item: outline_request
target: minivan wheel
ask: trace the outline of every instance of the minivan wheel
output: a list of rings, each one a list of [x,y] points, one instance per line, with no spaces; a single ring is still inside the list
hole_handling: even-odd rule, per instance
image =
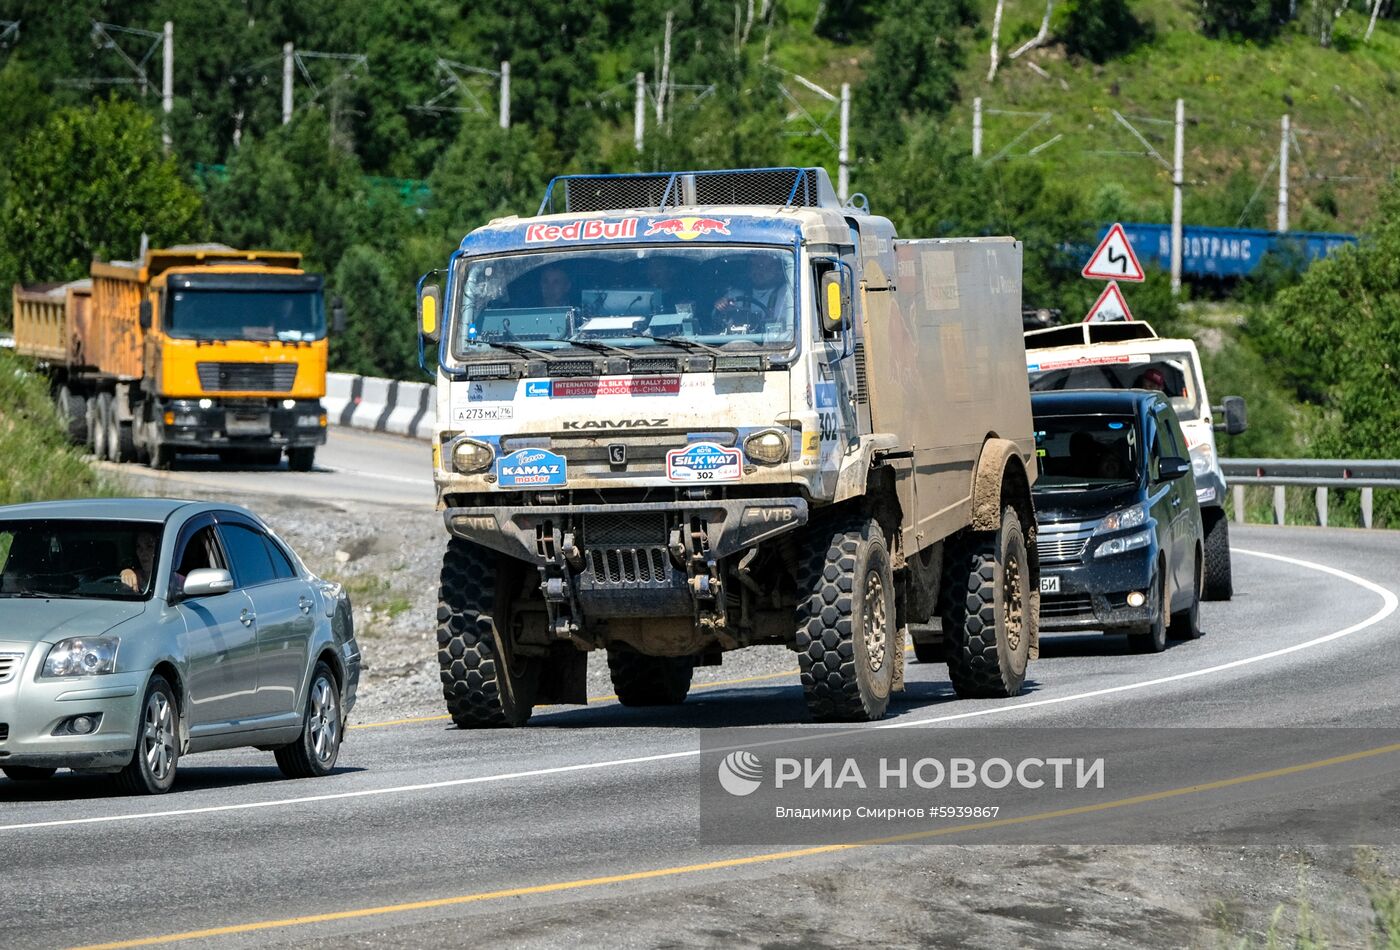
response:
[[[301,735],[296,741],[275,750],[276,761],[283,774],[290,778],[309,778],[326,776],[334,768],[343,736],[343,724],[337,681],[325,661],[316,664],[309,690]]]
[[[10,780],[20,782],[34,782],[48,780],[57,772],[56,768],[22,766],[7,766],[0,769]]]
[[[1183,640],[1197,640],[1202,634],[1199,621],[1199,608],[1203,583],[1203,572],[1202,557],[1199,552],[1196,556],[1193,593],[1192,601],[1187,609],[1172,614],[1169,635],[1172,639]]]
[[[1167,601],[1165,568],[1161,567],[1159,571],[1158,589],[1152,618],[1146,626],[1128,634],[1128,642],[1131,652],[1143,654],[1150,653],[1159,653],[1165,651],[1167,640],[1166,627],[1169,605]]]
[[[130,761],[116,776],[117,785],[129,794],[159,794],[168,792],[174,783],[179,759],[179,716],[173,691],[165,679],[155,674],[149,682],[142,705],[141,716],[137,724],[137,744]]]

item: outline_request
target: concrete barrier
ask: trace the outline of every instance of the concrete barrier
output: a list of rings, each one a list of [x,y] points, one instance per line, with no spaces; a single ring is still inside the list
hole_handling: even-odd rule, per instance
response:
[[[435,384],[400,381],[338,373],[327,373],[327,392],[323,402],[331,425],[393,433],[423,440],[431,440],[435,422]]]

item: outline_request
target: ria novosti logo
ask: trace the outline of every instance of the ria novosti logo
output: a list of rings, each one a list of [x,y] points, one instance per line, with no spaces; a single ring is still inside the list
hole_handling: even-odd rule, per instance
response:
[[[762,783],[763,772],[761,760],[751,752],[741,750],[731,753],[722,760],[718,768],[718,778],[721,786],[729,794],[740,797],[746,796],[756,791]]]

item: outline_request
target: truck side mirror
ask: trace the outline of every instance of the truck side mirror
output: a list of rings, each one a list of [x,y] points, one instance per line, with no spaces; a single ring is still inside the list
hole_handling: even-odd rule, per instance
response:
[[[821,322],[823,331],[828,334],[834,334],[839,332],[849,324],[849,303],[839,272],[828,272],[821,277]]]
[[[1247,421],[1246,404],[1243,397],[1233,396],[1227,396],[1222,401],[1221,413],[1224,417],[1224,422],[1215,424],[1214,428],[1218,431],[1223,431],[1231,436],[1241,434],[1247,430]]]
[[[337,296],[332,299],[332,330],[336,335],[340,335],[344,333],[346,326],[346,313],[344,303],[341,297]]]
[[[147,331],[151,329],[153,318],[153,309],[150,300],[142,300],[139,305],[139,325],[143,331]]]
[[[441,290],[436,284],[424,284],[420,290],[418,302],[418,317],[419,331],[421,336],[435,343],[439,341],[441,332],[440,312],[441,308]]]

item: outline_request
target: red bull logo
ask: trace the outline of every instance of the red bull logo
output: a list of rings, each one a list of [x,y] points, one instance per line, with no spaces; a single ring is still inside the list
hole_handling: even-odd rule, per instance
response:
[[[687,216],[648,220],[649,230],[642,236],[651,236],[659,234],[665,234],[689,241],[706,234],[730,235],[729,219]]]

